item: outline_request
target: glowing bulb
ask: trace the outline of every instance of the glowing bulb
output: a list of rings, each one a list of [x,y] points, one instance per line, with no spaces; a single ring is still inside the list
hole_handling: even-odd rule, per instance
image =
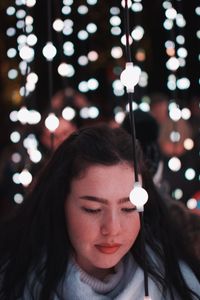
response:
[[[28,109],[24,106],[22,106],[18,112],[17,115],[18,120],[23,124],[26,124],[28,121],[29,117],[29,113]]]
[[[196,174],[195,170],[191,168],[188,168],[185,172],[185,178],[188,180],[193,180],[195,178]]]
[[[141,40],[144,34],[144,29],[140,26],[136,26],[132,32],[131,31],[131,36],[132,36],[134,40],[138,41]]]
[[[68,106],[64,108],[62,112],[62,117],[66,120],[70,121],[74,118],[76,114],[75,110],[71,107]]]
[[[36,149],[30,149],[28,152],[30,158],[33,163],[37,163],[41,161],[42,157],[42,155],[40,151]]]
[[[55,56],[57,52],[57,50],[53,44],[52,42],[47,42],[47,43],[43,49],[42,52],[46,59],[50,61],[53,60],[53,59]]]
[[[129,197],[132,204],[136,206],[138,211],[143,211],[143,207],[146,202],[147,202],[148,198],[148,194],[146,190],[141,186],[140,182],[135,182],[133,190],[130,193]]]
[[[120,124],[124,121],[125,115],[125,113],[121,111],[120,111],[116,113],[115,116],[115,121],[119,124]]]
[[[181,112],[181,114],[182,118],[186,120],[190,119],[191,115],[191,113],[190,109],[186,108],[183,108]]]
[[[181,166],[181,162],[179,158],[174,156],[173,157],[169,159],[168,164],[169,169],[174,172],[176,172],[180,170]]]
[[[172,108],[174,109],[170,109],[169,114],[170,118],[174,121],[178,121],[181,117],[181,110],[177,107]]]
[[[28,7],[32,7],[36,4],[36,0],[27,0],[26,3],[26,4]]]
[[[188,138],[186,140],[185,138],[183,145],[184,143],[184,148],[187,150],[191,150],[194,146],[194,141],[192,139]]]
[[[97,118],[99,114],[99,111],[97,107],[93,106],[91,106],[88,110],[89,117],[93,119]]]
[[[35,110],[29,110],[29,120],[28,118],[27,123],[31,125],[38,124],[40,122],[41,118],[41,116],[39,112]]]
[[[19,180],[22,185],[27,186],[30,184],[32,180],[32,176],[30,172],[26,169],[24,169],[19,175]]]
[[[189,88],[190,86],[190,80],[188,78],[184,77],[177,80],[177,88],[179,88],[181,90],[185,90]]]
[[[126,65],[125,70],[121,73],[120,78],[120,79],[122,83],[126,88],[127,89],[127,93],[133,93],[135,85],[139,82],[139,79],[141,72],[140,68],[136,66],[135,65],[134,67],[132,62],[127,62]]]
[[[20,140],[21,136],[19,132],[15,131],[13,132],[12,132],[10,136],[10,140],[14,143],[18,143]]]
[[[21,204],[22,203],[24,198],[22,197],[24,196],[19,193],[17,193],[16,195],[15,193],[13,200],[16,202],[14,203]]]
[[[176,57],[173,57],[169,58],[170,59],[166,62],[166,66],[169,70],[173,71],[175,71],[179,68],[179,64],[180,66],[178,59]]]
[[[127,7],[130,8],[132,4],[132,2],[133,1],[129,0],[127,2]],[[126,4],[125,0],[122,0],[121,3],[121,4],[124,9],[125,6],[125,2]]]
[[[61,63],[58,67],[58,72],[61,76],[66,77],[73,77],[73,76],[75,73],[74,67],[70,64],[65,63]]]
[[[27,61],[31,62],[30,61],[34,58],[34,50],[30,47],[27,45],[23,45],[19,52],[20,57],[24,60]]]
[[[188,200],[186,204],[189,209],[195,209],[197,206],[197,200],[193,198],[192,198]]]
[[[168,19],[174,20],[176,18],[177,12],[174,8],[171,8],[167,9],[165,14]]]
[[[55,31],[60,32],[63,30],[64,26],[64,22],[60,19],[56,19],[53,23],[53,27]]]
[[[50,132],[54,132],[57,128],[59,125],[59,120],[55,115],[54,113],[50,113],[48,117],[47,117],[45,121],[45,125],[48,129]]]

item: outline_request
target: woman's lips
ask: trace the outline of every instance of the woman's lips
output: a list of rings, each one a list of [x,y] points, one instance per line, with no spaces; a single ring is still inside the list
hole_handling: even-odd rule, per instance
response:
[[[95,245],[95,246],[101,253],[108,254],[112,254],[116,252],[119,248],[122,245],[118,244],[111,244],[113,245],[107,244],[101,244],[99,245]]]

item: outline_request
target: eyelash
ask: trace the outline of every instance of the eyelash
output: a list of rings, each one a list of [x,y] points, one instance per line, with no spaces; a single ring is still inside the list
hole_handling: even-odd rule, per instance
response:
[[[92,209],[86,208],[82,208],[85,212],[93,214],[97,213],[101,211],[101,209]]]
[[[134,212],[132,211],[136,211],[136,207],[132,208],[123,208],[122,211],[129,213]]]
[[[100,209],[94,209],[86,208],[82,208],[85,212],[93,214],[96,214],[100,212],[102,210]],[[121,210],[126,213],[130,213],[137,210],[136,209],[135,207],[133,208],[122,208]]]

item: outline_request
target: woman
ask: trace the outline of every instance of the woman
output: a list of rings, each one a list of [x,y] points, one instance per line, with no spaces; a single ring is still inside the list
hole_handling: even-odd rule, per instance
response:
[[[73,134],[60,145],[46,167],[40,175],[16,219],[5,224],[1,224],[0,231],[1,242],[0,249],[1,276],[0,285],[0,300],[22,299],[53,300],[63,299],[78,300],[95,299],[103,300],[114,299],[119,300],[144,299],[143,276],[144,258],[141,254],[140,227],[139,215],[136,209],[129,200],[129,194],[133,187],[133,181],[132,143],[129,135],[121,129],[110,129],[105,124],[83,129]],[[200,275],[199,265],[195,259],[187,254],[183,246],[182,233],[176,231],[164,203],[157,192],[152,180],[145,167],[138,146],[137,157],[140,177],[143,185],[150,195],[144,211],[144,222],[145,240],[147,255],[146,259],[149,278],[149,293],[152,300],[165,299],[180,299],[185,300],[200,299],[200,285],[198,279]]]

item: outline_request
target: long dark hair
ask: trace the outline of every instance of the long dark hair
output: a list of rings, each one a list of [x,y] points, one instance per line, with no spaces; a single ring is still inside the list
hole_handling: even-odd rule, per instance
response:
[[[69,238],[67,233],[64,210],[64,203],[70,191],[70,186],[72,179],[77,177],[87,166],[95,164],[112,165],[125,161],[132,164],[132,144],[130,136],[122,129],[112,129],[105,125],[100,125],[78,130],[61,144],[39,176],[17,215],[14,219],[0,224],[0,300],[11,300],[23,298],[24,288],[29,289],[33,299],[42,300],[50,300],[56,294],[65,274],[71,247]],[[149,200],[145,207],[144,217],[146,244],[163,263],[165,270],[164,275],[155,266],[148,254],[147,261],[148,274],[162,287],[169,289],[173,286],[182,299],[192,300],[191,294],[181,274],[178,260],[184,260],[192,269],[198,278],[200,273],[194,258],[189,256],[181,246],[181,235],[175,231],[164,202],[160,197],[144,164],[138,144],[136,148],[139,171],[143,179],[143,184],[149,194]],[[132,252],[138,264],[144,269],[143,259],[140,249],[140,234],[133,247]],[[180,240],[177,243],[177,233]]]

